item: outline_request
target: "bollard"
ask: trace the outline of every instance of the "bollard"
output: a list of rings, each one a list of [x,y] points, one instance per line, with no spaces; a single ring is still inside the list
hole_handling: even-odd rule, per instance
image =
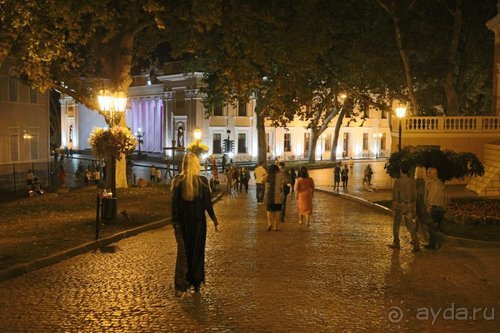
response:
[[[96,242],[99,238],[99,233],[100,215],[100,208],[101,204],[100,199],[100,195],[101,194],[97,193],[96,204],[96,218],[95,237]]]
[[[16,191],[17,190],[16,185],[16,167],[15,169],[16,164],[14,162],[13,165],[13,171],[14,187],[14,191]]]

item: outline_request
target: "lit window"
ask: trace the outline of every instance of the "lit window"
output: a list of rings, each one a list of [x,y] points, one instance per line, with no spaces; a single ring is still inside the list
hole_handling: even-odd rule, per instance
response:
[[[29,93],[30,93],[29,97],[30,99],[30,103],[35,104],[39,103],[38,102],[38,91],[35,89],[30,89]]]
[[[214,133],[213,136],[212,150],[213,154],[221,154],[222,152],[222,144],[221,139],[222,135],[219,133]]]
[[[216,116],[223,116],[223,106],[222,102],[217,102],[213,107],[213,115]]]
[[[18,79],[12,76],[10,78],[9,84],[10,102],[17,102],[18,100],[18,85],[19,87]]]
[[[368,133],[363,133],[363,150],[368,150]]]
[[[39,142],[38,129],[34,128],[33,128],[29,130],[30,136],[30,145],[31,159],[34,160],[39,159]]]
[[[10,157],[12,162],[20,160],[19,159],[19,130],[17,129],[9,129]]]
[[[238,116],[247,116],[247,103],[243,101],[239,101],[238,108]]]
[[[331,133],[327,133],[326,135],[324,145],[325,143],[325,151],[331,151],[332,147],[332,137]]]
[[[386,134],[384,133],[382,133],[382,135],[380,143],[380,148],[381,150],[385,150],[386,148]]]
[[[311,133],[307,132],[305,133],[304,134],[304,153],[307,154],[308,154],[309,150],[310,138],[310,134]]]
[[[284,152],[291,152],[291,133],[284,133]]]
[[[246,134],[244,133],[239,133],[238,136],[238,153],[247,153],[246,138]]]

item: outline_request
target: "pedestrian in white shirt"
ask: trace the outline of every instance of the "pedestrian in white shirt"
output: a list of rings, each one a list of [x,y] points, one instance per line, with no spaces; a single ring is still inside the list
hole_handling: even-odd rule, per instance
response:
[[[264,177],[267,173],[263,162],[261,162],[256,168],[254,171],[254,176],[256,183],[256,198],[258,203],[263,203],[264,193],[265,193],[264,182]]]

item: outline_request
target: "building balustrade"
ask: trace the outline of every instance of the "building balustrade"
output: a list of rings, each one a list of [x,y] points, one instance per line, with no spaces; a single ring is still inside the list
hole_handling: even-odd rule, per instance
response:
[[[489,132],[500,131],[500,116],[470,116],[448,117],[408,117],[402,120],[402,127],[405,132],[473,132]],[[392,129],[398,128],[399,120],[396,118],[392,118]]]

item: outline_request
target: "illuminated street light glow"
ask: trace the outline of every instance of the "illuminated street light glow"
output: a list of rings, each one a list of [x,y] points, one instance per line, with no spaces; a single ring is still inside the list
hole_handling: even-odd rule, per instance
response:
[[[201,139],[202,133],[200,129],[198,128],[196,128],[193,133],[194,137],[196,140],[200,140]]]

